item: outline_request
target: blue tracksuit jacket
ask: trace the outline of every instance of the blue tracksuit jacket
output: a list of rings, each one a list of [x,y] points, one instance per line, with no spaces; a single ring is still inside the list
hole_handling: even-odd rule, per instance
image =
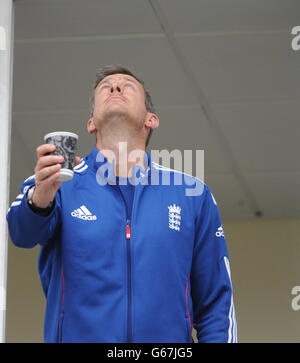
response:
[[[12,204],[7,215],[9,231],[13,243],[18,247],[29,248],[41,245],[38,266],[42,287],[47,300],[44,330],[45,342],[172,342],[192,342],[192,328],[197,329],[198,342],[236,342],[236,328],[228,254],[222,225],[216,202],[208,187],[198,179],[163,167],[153,162],[147,153],[149,164],[146,171],[135,167],[132,182],[136,183],[131,217],[128,213],[125,201],[117,185],[112,185],[114,178],[113,167],[96,148],[76,167],[73,179],[63,183],[56,194],[54,208],[49,216],[39,216],[30,209],[27,202],[27,191],[36,182],[33,175],[21,185],[21,192]]]

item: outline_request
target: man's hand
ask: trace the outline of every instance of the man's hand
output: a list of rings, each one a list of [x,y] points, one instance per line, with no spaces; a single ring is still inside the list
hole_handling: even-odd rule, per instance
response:
[[[40,208],[46,208],[53,199],[62,182],[56,181],[59,177],[59,172],[61,168],[61,164],[64,160],[63,156],[55,155],[47,155],[47,154],[55,151],[56,146],[52,144],[44,144],[37,147],[37,162],[36,166],[34,170],[35,174],[35,189],[32,198],[33,204]],[[80,163],[80,159],[77,155],[75,158],[75,166]]]

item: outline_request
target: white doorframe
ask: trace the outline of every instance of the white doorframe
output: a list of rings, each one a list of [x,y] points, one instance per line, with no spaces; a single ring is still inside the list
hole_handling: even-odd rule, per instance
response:
[[[11,126],[12,104],[12,83],[13,61],[14,5],[13,0],[1,0],[0,3],[0,342],[5,343],[6,303],[7,260],[8,232],[7,227],[6,216],[8,208],[9,199],[10,171]]]

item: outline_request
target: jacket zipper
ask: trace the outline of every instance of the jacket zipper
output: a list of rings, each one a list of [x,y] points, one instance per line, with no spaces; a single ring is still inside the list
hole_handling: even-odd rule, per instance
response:
[[[130,246],[131,234],[131,221],[129,217],[128,208],[126,201],[121,190],[119,186],[118,187],[119,191],[124,202],[125,207],[126,211],[126,227],[125,236],[126,240],[127,258],[127,279],[128,289],[127,294],[128,300],[127,321],[127,342],[130,343],[132,339],[131,326],[131,319],[132,321],[131,312],[131,303],[132,299],[131,292],[131,250]]]
[[[126,228],[127,252],[127,257],[128,277],[128,306],[127,327],[127,337],[128,343],[130,343],[132,339],[131,328],[131,319],[132,321],[131,312],[131,303],[132,299],[131,292],[131,253],[130,242],[131,238],[130,231],[130,221],[131,220],[127,219]]]

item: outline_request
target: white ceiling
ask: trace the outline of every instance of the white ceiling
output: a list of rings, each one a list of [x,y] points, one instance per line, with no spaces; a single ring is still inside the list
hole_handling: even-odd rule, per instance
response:
[[[11,182],[11,201],[18,192],[21,182],[32,173],[36,161],[35,148],[42,142],[44,133],[59,130],[74,131],[80,135],[79,155],[84,156],[94,145],[94,138],[87,134],[86,125],[89,115],[89,99],[96,71],[99,67],[109,64],[123,64],[128,66],[143,79],[150,90],[160,119],[160,128],[153,133],[149,149],[203,149],[205,157],[205,181],[216,197],[223,219],[242,219],[255,218],[256,211],[261,211],[264,218],[300,217],[300,165],[299,161],[300,109],[300,53],[291,49],[291,27],[300,24],[300,4],[299,0],[76,0],[15,0],[15,27]]]

